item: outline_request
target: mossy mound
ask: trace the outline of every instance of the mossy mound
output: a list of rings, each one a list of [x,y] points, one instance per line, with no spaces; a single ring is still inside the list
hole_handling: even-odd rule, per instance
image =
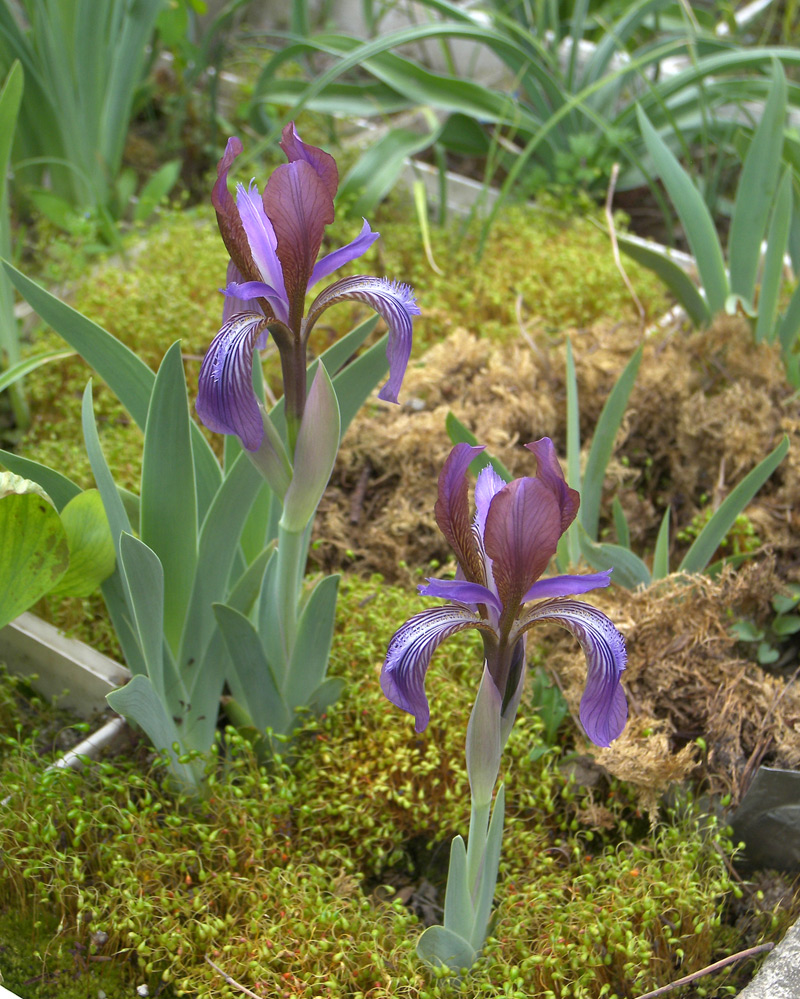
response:
[[[729,951],[733,938],[727,915],[729,901],[743,892],[727,871],[730,844],[713,823],[701,824],[690,804],[670,815],[654,835],[625,786],[568,753],[570,741],[539,755],[543,726],[527,702],[510,740],[504,768],[509,803],[495,927],[481,962],[461,987],[432,978],[413,956],[414,939],[441,900],[441,862],[452,834],[467,832],[468,798],[462,751],[466,717],[478,680],[480,657],[471,640],[449,642],[439,651],[430,677],[432,724],[423,735],[415,735],[409,719],[384,701],[377,679],[388,627],[418,608],[418,599],[377,579],[344,583],[331,669],[349,682],[348,695],[322,720],[307,727],[297,741],[293,768],[259,769],[244,741],[231,732],[212,766],[208,798],[188,802],[161,785],[162,768],[148,761],[144,745],[127,760],[105,761],[83,773],[41,770],[41,762],[22,753],[0,765],[2,786],[13,798],[0,829],[0,900],[24,921],[54,908],[59,930],[41,924],[37,939],[44,979],[21,986],[22,961],[0,958],[8,986],[33,999],[53,994],[46,989],[99,963],[111,963],[130,984],[148,983],[151,993],[227,998],[237,994],[222,973],[261,995],[441,999],[506,995],[589,999],[636,994],[703,966]],[[728,972],[708,982],[708,993],[736,979]],[[761,915],[756,920],[761,932],[786,918]]]

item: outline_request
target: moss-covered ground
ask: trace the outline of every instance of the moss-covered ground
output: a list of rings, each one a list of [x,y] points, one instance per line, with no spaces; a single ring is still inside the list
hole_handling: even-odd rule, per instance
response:
[[[730,913],[743,889],[730,872],[730,840],[688,800],[652,829],[627,788],[587,763],[568,723],[542,753],[544,725],[529,702],[524,705],[504,758],[508,808],[495,926],[482,961],[460,988],[429,976],[414,957],[413,942],[438,902],[448,840],[467,829],[468,793],[462,742],[480,661],[480,649],[470,640],[450,642],[438,652],[429,684],[434,721],[421,737],[379,692],[378,673],[390,632],[421,606],[415,593],[380,580],[349,578],[343,581],[331,671],[349,684],[341,701],[299,736],[292,767],[259,768],[245,740],[231,732],[221,733],[217,755],[209,761],[209,793],[201,802],[184,800],[164,783],[162,768],[143,745],[130,757],[106,761],[82,773],[44,770],[38,723],[22,724],[18,697],[0,699],[4,751],[0,760],[1,796],[11,795],[0,829],[0,963],[5,985],[27,998],[109,995],[147,983],[151,995],[239,996],[222,971],[260,996],[400,997],[509,996],[572,999],[637,995],[728,954],[740,945]],[[427,264],[417,226],[396,206],[373,224],[384,236],[357,269],[411,282],[423,309],[415,339],[415,357],[458,328],[504,343],[533,323],[547,335],[609,319],[629,320],[634,309],[601,231],[586,219],[515,207],[500,218],[479,261],[477,230],[433,229],[431,246],[442,276]],[[209,209],[165,217],[122,264],[106,264],[74,287],[72,304],[119,337],[155,369],[170,343],[181,338],[190,392],[194,393],[200,361],[218,326],[226,259]],[[38,371],[27,384],[36,421],[19,450],[89,486],[92,480],[80,436],[80,400],[90,371],[74,358]],[[142,435],[106,388],[95,384],[95,410],[105,454],[121,485],[137,490]],[[50,618],[114,656],[119,652],[98,598],[43,607]],[[315,330],[312,348],[319,351],[360,316],[343,305]],[[653,279],[629,268],[650,318],[659,315],[665,302]],[[737,990],[736,972],[697,984],[692,995],[722,996]],[[767,913],[751,921],[749,941],[779,928],[780,917]],[[352,239],[360,224],[342,219],[332,233],[336,244]],[[31,349],[61,345],[54,333],[37,331]],[[277,390],[275,358],[264,363],[267,380]]]
[[[690,801],[652,830],[621,784],[586,776],[585,761],[573,755],[568,731],[542,754],[543,723],[527,703],[506,751],[504,770],[509,802],[495,926],[483,960],[460,987],[430,978],[414,956],[413,943],[423,925],[403,902],[423,877],[441,888],[442,857],[452,834],[467,832],[468,793],[463,761],[463,733],[481,659],[474,641],[454,641],[441,648],[429,684],[434,720],[423,736],[383,699],[378,682],[387,621],[400,621],[419,601],[375,578],[343,583],[331,672],[345,677],[349,686],[342,701],[300,735],[293,767],[259,768],[243,740],[228,731],[209,767],[209,795],[201,802],[182,799],[162,784],[162,770],[141,747],[132,757],[105,761],[85,772],[44,771],[29,736],[15,738],[17,751],[0,762],[0,785],[11,800],[0,829],[0,904],[5,932],[0,958],[6,986],[28,998],[114,994],[105,979],[150,987],[150,994],[228,997],[237,994],[206,959],[260,996],[347,997],[554,996],[581,999],[638,994],[713,961],[737,946],[725,913],[742,890],[729,873],[730,842],[714,822],[700,821]],[[737,981],[728,974],[707,981],[695,995],[727,995]],[[773,927],[767,914],[759,929]]]

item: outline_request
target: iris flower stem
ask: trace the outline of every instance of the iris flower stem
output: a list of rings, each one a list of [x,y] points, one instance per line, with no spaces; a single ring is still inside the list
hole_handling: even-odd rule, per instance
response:
[[[300,426],[305,408],[307,389],[306,352],[299,334],[288,344],[279,344],[284,392],[284,407],[287,430],[288,452],[291,458],[293,457]]]

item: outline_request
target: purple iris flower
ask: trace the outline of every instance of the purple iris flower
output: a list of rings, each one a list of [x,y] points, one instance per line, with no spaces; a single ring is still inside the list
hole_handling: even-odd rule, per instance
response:
[[[627,659],[623,637],[604,614],[573,596],[609,584],[610,572],[540,578],[555,553],[559,540],[575,518],[579,507],[579,493],[567,486],[551,440],[544,438],[526,445],[537,461],[537,475],[505,483],[489,465],[479,473],[475,490],[476,513],[470,521],[467,472],[470,464],[483,448],[460,443],[453,448],[441,472],[435,513],[438,525],[453,549],[460,567],[454,580],[431,579],[419,588],[423,595],[444,598],[452,602],[416,613],[392,636],[381,675],[382,692],[397,706],[415,716],[417,733],[426,729],[430,714],[424,683],[433,652],[446,637],[469,628],[479,628],[483,638],[487,670],[501,698],[501,716],[512,721],[525,676],[525,632],[538,621],[553,621],[576,636],[587,658],[588,674],[579,714],[588,737],[598,746],[607,746],[621,733],[627,718],[627,703],[619,680]]]
[[[333,156],[301,141],[292,122],[284,128],[280,145],[290,161],[273,171],[261,196],[253,180],[248,188],[239,185],[235,201],[227,186],[227,174],[243,147],[238,138],[231,137],[218,167],[212,197],[222,238],[230,255],[222,326],[205,357],[200,373],[197,411],[205,425],[214,431],[238,435],[246,449],[257,452],[264,439],[263,415],[251,383],[254,351],[265,346],[268,332],[273,336],[281,357],[287,417],[290,427],[299,425],[305,407],[307,342],[310,332],[326,307],[347,299],[367,303],[386,321],[389,331],[388,356],[391,373],[379,396],[395,403],[410,355],[413,317],[420,312],[410,287],[382,278],[359,276],[344,278],[321,290],[305,315],[305,295],[317,283],[343,265],[361,256],[378,237],[365,220],[358,236],[348,244],[318,259],[326,226],[334,221],[334,199],[338,186],[338,170]]]

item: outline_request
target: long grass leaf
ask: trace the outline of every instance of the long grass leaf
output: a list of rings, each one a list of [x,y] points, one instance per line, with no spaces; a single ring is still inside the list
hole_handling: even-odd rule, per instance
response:
[[[759,122],[754,132],[739,178],[728,241],[731,292],[739,295],[749,302],[753,302],[762,241],[764,237],[778,181],[783,143],[783,132],[786,115],[786,82],[782,67],[776,59],[773,65],[772,80],[769,95]]]
[[[606,469],[612,453],[615,438],[621,424],[632,388],[635,381],[642,355],[640,346],[630,359],[606,400],[596,426],[582,482],[581,494],[580,521],[588,537],[594,542],[597,537],[599,514]]]
[[[758,298],[755,337],[756,342],[774,342],[778,329],[777,317],[776,313],[783,280],[784,259],[787,246],[792,215],[792,172],[788,166],[783,175],[775,199],[768,233],[762,280]]]
[[[637,108],[638,121],[645,143],[677,212],[696,261],[699,274],[712,315],[724,310],[729,288],[722,249],[713,220],[702,196],[683,167],[658,134],[642,110]]]
[[[480,443],[473,433],[449,410],[446,419],[446,429],[452,444],[465,443],[477,447]],[[510,482],[513,477],[510,472],[500,460],[484,451],[470,465],[470,471],[473,475],[477,476],[482,468],[490,464],[504,482]]]
[[[670,259],[668,250],[664,252],[645,245],[637,239],[618,233],[617,239],[620,249],[638,263],[653,271],[673,293],[692,321],[695,326],[701,327],[711,322],[711,312],[707,302],[699,292],[691,278],[674,260]]]
[[[653,581],[665,578],[669,573],[669,526],[671,511],[670,507],[664,513],[657,537],[653,559],[652,577]]]
[[[4,390],[28,374],[47,363],[73,356],[75,352],[71,350],[52,350],[28,357],[3,371],[0,375],[0,391]]]
[[[714,553],[740,514],[771,475],[786,455],[789,447],[789,439],[785,436],[770,454],[739,483],[725,499],[697,537],[679,565],[679,570],[687,573],[700,572],[706,567]]]

